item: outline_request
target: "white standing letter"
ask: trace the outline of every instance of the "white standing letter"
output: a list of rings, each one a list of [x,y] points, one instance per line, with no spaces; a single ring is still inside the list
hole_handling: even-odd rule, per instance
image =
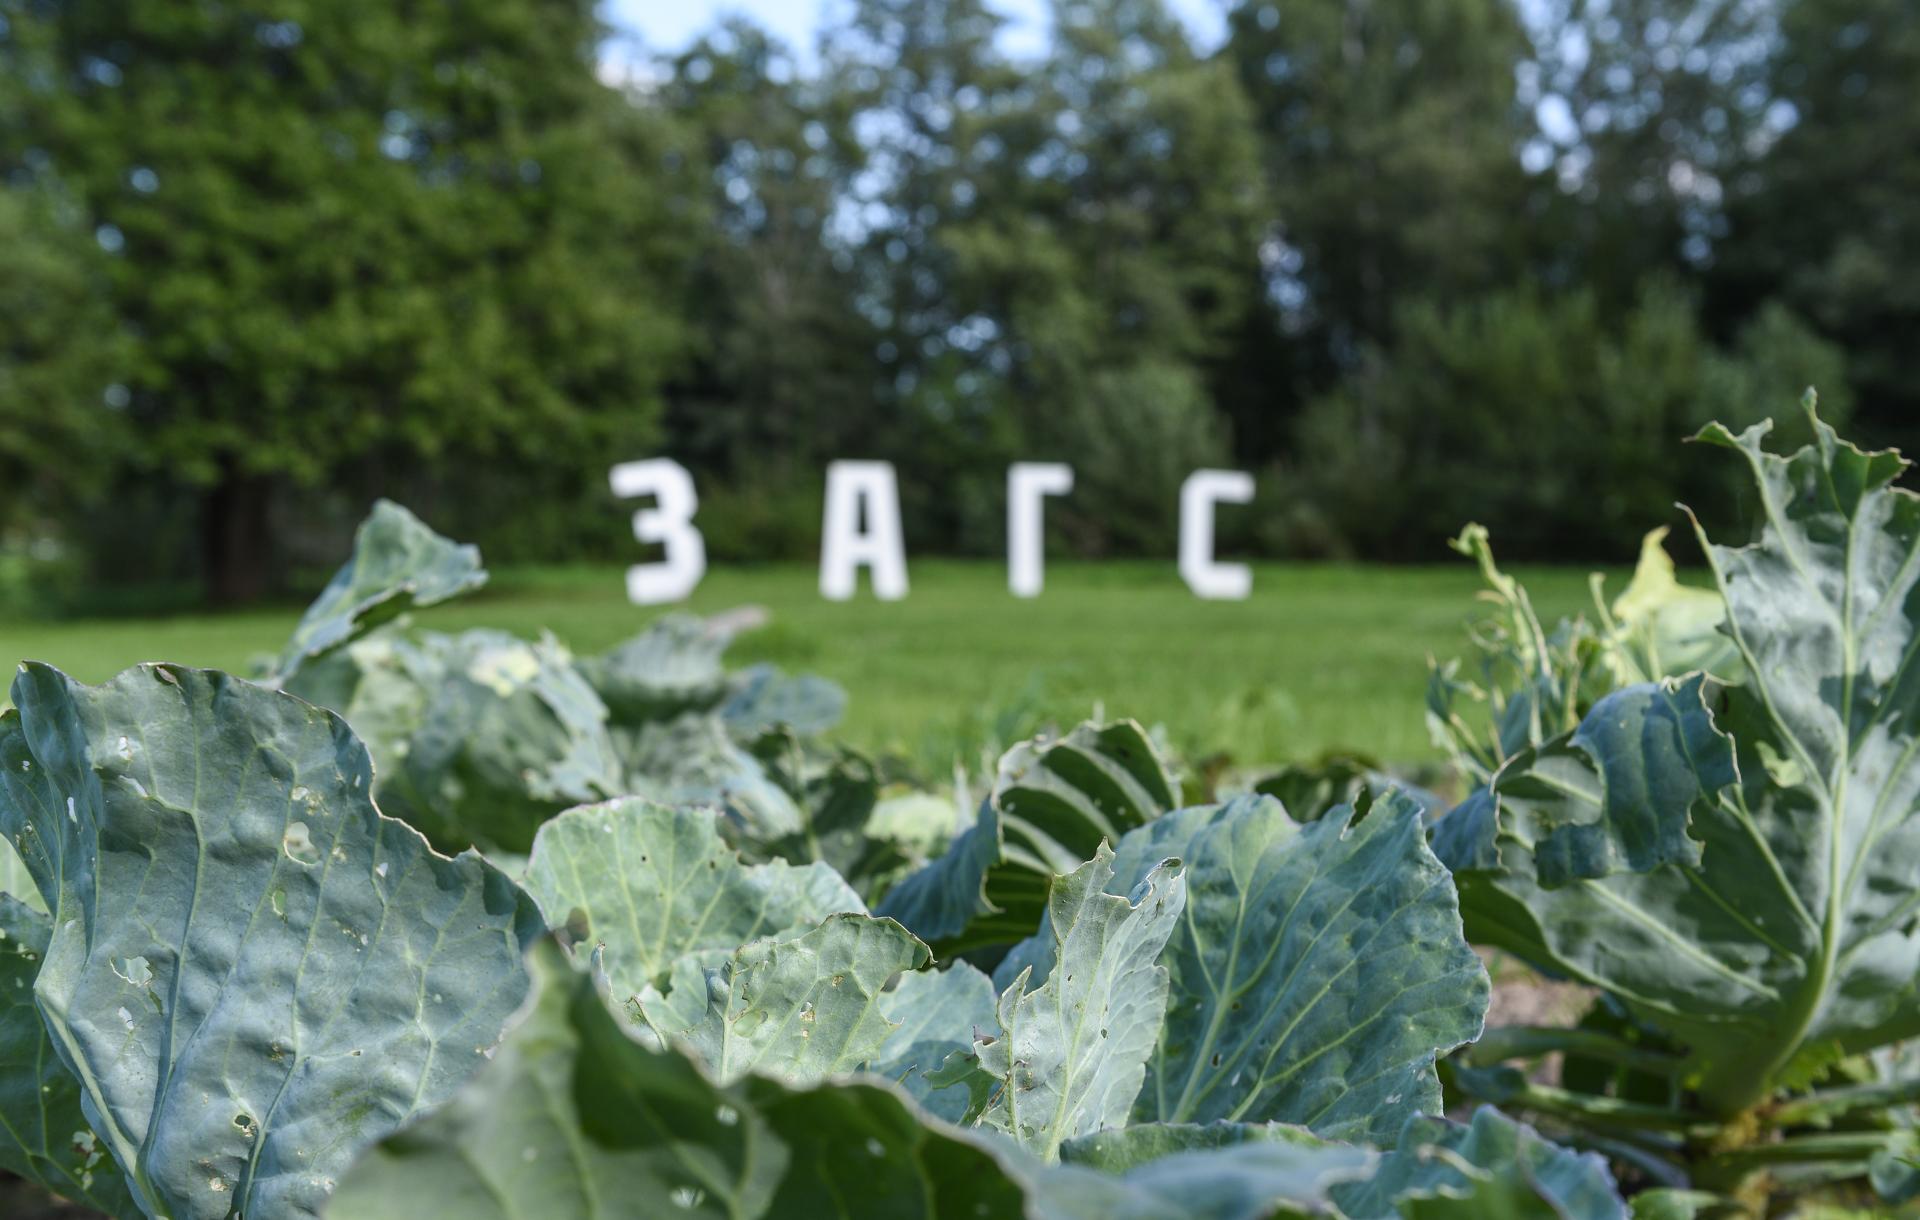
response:
[[[871,461],[838,461],[828,464],[820,574],[820,594],[831,600],[849,600],[856,592],[858,567],[870,567],[873,592],[881,600],[899,600],[907,594],[908,584],[895,469],[890,463]]]
[[[692,477],[684,467],[669,458],[658,458],[615,465],[609,475],[614,496],[624,499],[650,495],[656,498],[656,507],[637,510],[633,517],[634,537],[643,544],[662,543],[666,556],[661,562],[630,566],[626,577],[630,602],[647,605],[678,601],[689,595],[703,578],[706,562],[703,536],[691,521],[698,504]]]
[[[1236,600],[1247,598],[1251,587],[1251,574],[1247,565],[1218,563],[1214,559],[1214,504],[1221,502],[1244,504],[1253,501],[1254,479],[1245,472],[1204,469],[1193,472],[1183,483],[1180,495],[1179,547],[1178,568],[1183,579],[1193,593],[1202,598]]]
[[[1043,496],[1069,494],[1073,487],[1073,470],[1064,463],[1022,463],[1009,466],[1007,487],[1009,588],[1019,598],[1037,597],[1043,589]]]

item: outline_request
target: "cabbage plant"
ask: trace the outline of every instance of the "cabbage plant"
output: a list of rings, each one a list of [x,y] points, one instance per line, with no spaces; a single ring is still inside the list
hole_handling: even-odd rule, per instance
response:
[[[1434,849],[1457,876],[1468,936],[1595,991],[1593,1010],[1576,1029],[1496,1029],[1452,1073],[1465,1093],[1524,1111],[1659,1181],[1718,1193],[1730,1205],[1757,1210],[1772,1192],[1866,1179],[1890,1200],[1914,1194],[1915,1135],[1901,1108],[1920,1095],[1920,1078],[1898,1047],[1920,1032],[1920,724],[1920,497],[1893,485],[1908,464],[1894,452],[1861,452],[1815,418],[1813,443],[1785,456],[1765,450],[1766,424],[1736,435],[1712,426],[1700,438],[1737,454],[1754,476],[1754,534],[1741,546],[1701,541],[1724,607],[1721,630],[1732,664],[1608,690],[1567,730],[1519,744],[1434,831]],[[1550,1051],[1565,1056],[1560,1083],[1542,1083],[1524,1064]]]

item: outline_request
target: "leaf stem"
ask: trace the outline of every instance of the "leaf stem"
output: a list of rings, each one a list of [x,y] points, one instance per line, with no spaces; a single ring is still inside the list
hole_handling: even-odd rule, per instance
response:
[[[1862,1109],[1886,1107],[1920,1101],[1920,1078],[1906,1080],[1840,1087],[1787,1099],[1764,1114],[1765,1121],[1772,1127],[1786,1127],[1821,1121]]]
[[[1491,1066],[1508,1059],[1538,1057],[1555,1052],[1592,1057],[1622,1066],[1670,1078],[1678,1074],[1684,1063],[1677,1055],[1639,1047],[1601,1031],[1547,1026],[1505,1026],[1487,1030],[1480,1040],[1464,1049],[1462,1055],[1472,1066]]]
[[[1691,1140],[1711,1140],[1722,1131],[1720,1124],[1698,1112],[1583,1093],[1554,1086],[1513,1079],[1519,1073],[1504,1073],[1501,1083],[1489,1091],[1474,1088],[1479,1072],[1468,1071],[1455,1073],[1455,1080],[1467,1091],[1496,1104],[1528,1108],[1568,1122],[1605,1129],[1623,1138],[1638,1138],[1655,1131],[1672,1132]]]

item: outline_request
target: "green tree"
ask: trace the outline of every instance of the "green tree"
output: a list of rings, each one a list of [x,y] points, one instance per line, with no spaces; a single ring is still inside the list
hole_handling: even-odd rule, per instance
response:
[[[1779,296],[1845,350],[1863,431],[1874,443],[1920,444],[1920,382],[1913,376],[1913,351],[1920,329],[1920,101],[1920,5],[1913,0],[1792,0],[1781,11],[1777,46],[1765,85],[1777,128],[1730,177],[1730,232],[1713,277],[1720,311],[1735,318],[1747,316],[1755,302]]]
[[[50,536],[58,519],[102,485],[124,440],[120,407],[124,407],[127,346],[102,291],[103,255],[90,232],[76,228],[72,215],[44,192],[30,188],[0,188],[0,352],[0,551],[13,539]]]
[[[1309,351],[1299,364],[1309,385],[1323,387],[1356,363],[1365,347],[1390,342],[1397,310],[1414,296],[1447,302],[1513,282],[1523,270],[1524,230],[1515,220],[1524,181],[1514,152],[1522,129],[1514,73],[1527,44],[1513,6],[1501,0],[1375,0],[1369,3],[1282,4],[1277,0],[1244,0],[1230,12],[1229,57],[1253,106],[1279,226],[1264,252],[1284,330]]]
[[[1001,311],[959,267],[954,237],[983,210],[1013,205],[1025,157],[1044,138],[1033,126],[1030,83],[997,44],[1004,22],[984,0],[855,0],[845,21],[823,39],[824,72],[840,86],[869,161],[843,202],[857,245],[860,304],[875,327],[879,395],[862,451],[898,461],[910,472],[901,489],[908,533],[916,543],[983,549],[998,546],[1004,527],[998,500],[1005,459],[1019,444],[1007,396]],[[1053,274],[1036,263],[1035,275]]]
[[[735,18],[671,60],[668,79],[653,98],[686,133],[704,187],[707,216],[694,260],[688,319],[695,351],[687,369],[670,387],[668,423],[675,455],[691,462],[702,479],[702,524],[713,552],[800,555],[810,552],[817,535],[819,483],[824,462],[859,447],[873,421],[879,388],[874,372],[875,327],[858,306],[859,279],[850,239],[834,231],[841,206],[867,157],[852,133],[848,94],[802,72],[791,52],[756,26]]]
[[[1724,230],[1726,184],[1753,142],[1765,139],[1772,121],[1765,79],[1777,7],[1759,0],[1703,4],[1680,0],[1543,0],[1523,7],[1533,48],[1518,72],[1519,97],[1533,116],[1521,153],[1523,165],[1538,172],[1527,224],[1537,235],[1532,247],[1543,281],[1589,288],[1610,320],[1633,308],[1648,275],[1697,276]]]
[[[1251,111],[1229,64],[1197,58],[1182,27],[1160,0],[1055,0],[1055,42],[1040,72],[1027,126],[1046,133],[1016,188],[1015,207],[986,208],[953,239],[964,271],[991,284],[1004,307],[1005,361],[1024,440],[1038,452],[1073,462],[1079,474],[1076,493],[1053,514],[1084,550],[1168,551],[1175,528],[1178,484],[1191,469],[1226,461],[1230,437],[1212,399],[1209,377],[1250,308],[1268,204]]]
[[[947,535],[981,546],[1000,543],[1004,463],[1013,456],[1056,457],[1075,463],[1076,493],[1048,514],[1085,551],[1164,549],[1172,533],[1177,482],[1194,465],[1225,460],[1227,435],[1211,401],[1209,377],[1249,308],[1265,206],[1259,156],[1245,100],[1228,66],[1199,59],[1160,0],[1062,0],[1054,9],[1055,38],[1046,57],[1030,67],[1008,63],[992,43],[997,21],[971,0],[866,0],[837,41],[842,69],[861,92],[860,122],[874,155],[863,210],[868,301],[883,325],[900,417],[920,426],[909,450],[920,470],[939,471]]]
[[[655,116],[628,104],[594,75],[599,28],[588,0],[501,0],[483,5],[390,6],[319,0],[236,6],[206,0],[160,5],[121,0],[1,1],[0,67],[18,119],[0,130],[0,173],[55,181],[110,253],[112,311],[138,342],[125,412],[154,476],[200,489],[204,575],[216,599],[255,595],[274,571],[267,512],[281,487],[321,485],[371,461],[405,469],[471,459],[577,473],[653,436],[661,372],[680,344],[673,277],[679,225],[661,181],[668,148]]]
[[[1328,535],[1367,556],[1433,559],[1462,521],[1479,520],[1490,527],[1503,555],[1536,558],[1625,557],[1644,530],[1673,522],[1673,502],[1681,499],[1711,518],[1723,512],[1732,493],[1728,470],[1678,442],[1714,419],[1735,427],[1777,416],[1786,444],[1796,443],[1795,397],[1807,385],[1822,387],[1822,415],[1843,421],[1851,411],[1842,354],[1778,304],[1763,310],[1723,349],[1701,332],[1694,296],[1675,280],[1656,277],[1616,323],[1605,322],[1593,291],[1548,295],[1528,286],[1451,307],[1416,301],[1401,307],[1394,349],[1371,354],[1358,374],[1308,407],[1301,427],[1303,461],[1290,482],[1301,506],[1322,516]]]

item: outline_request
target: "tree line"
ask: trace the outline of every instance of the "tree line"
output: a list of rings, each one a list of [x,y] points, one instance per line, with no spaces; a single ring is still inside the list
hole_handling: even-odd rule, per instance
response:
[[[1507,555],[1619,558],[1681,498],[1713,515],[1735,495],[1718,468],[1669,443],[1709,420],[1790,419],[1801,388],[1817,385],[1825,416],[1878,443],[1914,442],[1920,422],[1920,0],[1239,0],[1221,46],[1203,53],[1159,0],[1055,0],[1045,50],[1016,57],[984,0],[849,0],[812,48],[793,48],[740,19],[614,80],[591,0],[434,3],[0,0],[0,591],[194,575],[220,601],[258,596],[336,543],[373,495],[401,498],[504,561],[633,555],[606,473],[613,461],[671,455],[700,480],[700,526],[716,559],[810,557],[819,543],[822,468],[838,457],[893,461],[915,552],[997,553],[1010,460],[1069,461],[1077,484],[1047,515],[1053,545],[1079,555],[1170,554],[1179,481],[1199,466],[1253,471],[1257,503],[1221,517],[1222,545],[1277,555],[1433,560],[1460,521],[1485,520]]]

